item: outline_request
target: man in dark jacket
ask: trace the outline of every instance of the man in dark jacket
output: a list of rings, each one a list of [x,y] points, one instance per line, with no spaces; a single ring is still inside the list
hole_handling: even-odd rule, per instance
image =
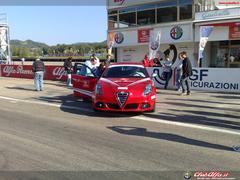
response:
[[[69,57],[69,58],[65,60],[64,65],[65,70],[67,75],[67,86],[72,86],[71,81],[72,66],[72,57]]]
[[[39,59],[36,59],[33,63],[32,68],[33,73],[34,71],[34,82],[36,91],[42,91],[43,89],[43,79],[44,75],[45,67],[44,63]]]
[[[183,62],[182,63],[182,75],[181,79],[182,93],[181,95],[184,95],[186,90],[185,87],[186,84],[187,91],[187,95],[190,95],[191,94],[190,89],[189,81],[189,77],[192,76],[192,66],[190,61],[188,57],[187,58],[187,53],[184,51],[183,51],[180,56]]]

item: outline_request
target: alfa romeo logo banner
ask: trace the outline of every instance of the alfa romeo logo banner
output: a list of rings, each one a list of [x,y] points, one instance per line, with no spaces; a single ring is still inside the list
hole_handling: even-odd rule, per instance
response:
[[[161,32],[157,32],[151,31],[150,34],[149,50],[149,59],[153,59],[156,58],[157,52],[159,50],[160,46],[161,36]]]
[[[183,30],[180,26],[176,26],[172,28],[170,32],[170,34],[171,38],[175,40],[179,40],[183,35]]]
[[[117,44],[121,44],[124,40],[124,34],[120,32],[119,32],[117,33],[116,33],[114,37],[115,41]]]

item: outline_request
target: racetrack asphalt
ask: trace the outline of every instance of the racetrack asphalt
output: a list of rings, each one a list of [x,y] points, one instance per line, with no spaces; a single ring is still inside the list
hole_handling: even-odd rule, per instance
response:
[[[148,179],[148,174],[155,179],[154,173],[161,174],[166,179],[176,179],[176,176],[170,177],[171,172],[179,172],[178,176],[188,171],[211,170],[233,171],[240,172],[239,152],[233,151],[232,146],[240,144],[240,94],[213,93],[194,91],[191,96],[179,96],[178,92],[171,90],[157,90],[157,111],[153,113],[138,114],[106,113],[97,113],[91,110],[91,102],[85,102],[72,96],[72,89],[67,88],[63,82],[46,81],[44,92],[34,92],[33,80],[5,78],[0,78],[0,171],[26,171],[30,172],[55,171],[81,172],[83,177],[99,177],[97,173],[115,173],[122,172],[119,176],[122,177],[123,172],[127,173],[138,179]]]

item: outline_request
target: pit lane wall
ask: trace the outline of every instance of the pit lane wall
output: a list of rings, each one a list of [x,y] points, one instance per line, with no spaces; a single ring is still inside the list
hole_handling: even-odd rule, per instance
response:
[[[196,90],[201,90],[219,92],[223,92],[240,93],[240,69],[238,68],[194,68],[193,71],[193,76],[190,77],[190,83],[191,89]],[[161,76],[162,74],[162,68],[158,67],[149,67],[148,70],[149,74],[152,74],[153,72],[157,74],[157,76],[154,80],[157,88],[163,88],[165,83],[165,82]],[[176,72],[174,71],[173,70],[172,77],[169,82],[169,88],[175,88],[176,90]]]
[[[34,78],[34,74],[32,71],[32,66],[30,65],[23,65],[25,66],[19,65],[0,65],[0,76],[5,77],[21,78],[32,79]],[[66,76],[65,71],[63,66],[45,66],[45,74],[44,79],[47,80],[51,80],[64,81],[66,80]]]

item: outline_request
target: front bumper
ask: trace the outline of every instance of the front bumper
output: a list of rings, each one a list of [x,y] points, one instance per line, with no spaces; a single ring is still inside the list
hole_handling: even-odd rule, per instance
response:
[[[147,96],[129,96],[125,103],[121,106],[116,97],[112,96],[97,96],[93,97],[93,108],[97,110],[104,111],[124,112],[140,112],[153,111],[155,107],[156,96],[155,94],[151,94]]]

